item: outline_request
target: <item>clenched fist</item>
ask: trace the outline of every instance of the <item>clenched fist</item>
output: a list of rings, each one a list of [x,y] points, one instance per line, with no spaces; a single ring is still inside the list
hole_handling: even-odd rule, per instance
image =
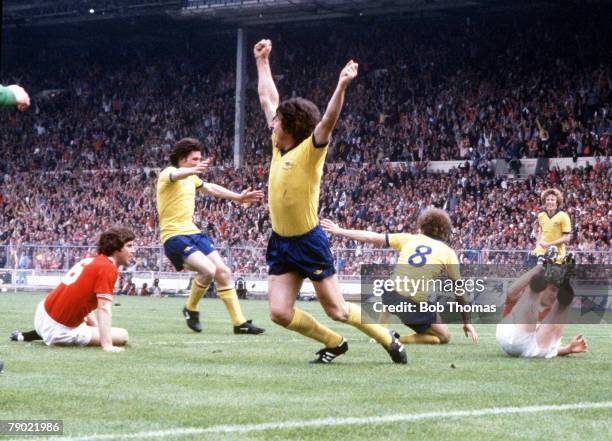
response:
[[[357,76],[358,72],[358,64],[351,59],[347,64],[342,70],[340,74],[339,80],[339,84],[345,86]]]
[[[262,39],[255,45],[253,50],[255,58],[263,60],[268,59],[270,53],[272,49],[272,42],[268,39]]]

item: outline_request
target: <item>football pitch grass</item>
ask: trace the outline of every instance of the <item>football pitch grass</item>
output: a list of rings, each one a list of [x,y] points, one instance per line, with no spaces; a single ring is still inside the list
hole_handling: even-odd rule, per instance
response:
[[[583,333],[589,344],[589,353],[549,360],[526,360],[507,357],[495,343],[495,325],[476,326],[482,341],[475,347],[463,336],[459,325],[450,326],[455,339],[447,346],[407,346],[408,365],[394,365],[384,350],[354,329],[328,320],[317,302],[298,304],[349,339],[350,351],[330,365],[308,365],[319,345],[271,323],[265,301],[242,301],[245,315],[268,330],[261,336],[235,336],[221,300],[204,299],[201,304],[203,332],[198,335],[188,330],[180,313],[185,299],[161,298],[115,297],[113,325],[128,328],[131,342],[123,354],[107,354],[98,348],[50,348],[41,343],[13,343],[7,339],[13,329],[31,329],[35,307],[42,294],[0,294],[0,357],[5,363],[5,372],[0,375],[0,420],[61,419],[64,424],[64,436],[38,437],[51,440],[70,438],[86,441],[119,439],[144,440],[192,440],[215,439],[240,440],[376,440],[380,439],[427,440],[524,440],[529,439],[612,440],[612,325],[567,326],[566,336]],[[34,436],[0,437],[0,439],[38,439]],[[400,333],[409,333],[409,329],[396,326]]]

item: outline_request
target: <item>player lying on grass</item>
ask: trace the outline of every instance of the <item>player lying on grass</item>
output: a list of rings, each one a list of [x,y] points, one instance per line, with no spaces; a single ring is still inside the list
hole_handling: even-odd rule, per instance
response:
[[[42,340],[49,346],[56,345],[101,346],[105,352],[121,352],[128,339],[128,333],[126,329],[112,327],[112,317],[111,310],[114,288],[118,274],[118,266],[128,266],[134,251],[134,234],[128,229],[121,227],[113,227],[101,234],[98,243],[96,256],[83,259],[74,265],[61,280],[60,285],[48,294],[38,305],[35,316],[35,330],[27,332],[14,331],[11,335],[11,341],[25,341]]]
[[[537,265],[517,279],[508,289],[502,323],[497,325],[496,340],[507,354],[515,357],[534,358],[549,358],[587,351],[588,346],[582,335],[577,335],[565,346],[560,345],[568,313],[575,293],[569,281],[574,263],[571,253],[566,256],[563,265],[552,265],[557,258],[555,247],[550,247],[545,256],[546,262]]]
[[[305,278],[311,279],[318,298],[327,315],[334,320],[350,324],[383,345],[395,363],[406,363],[406,353],[395,332],[377,324],[362,324],[360,305],[346,303],[343,297],[335,273],[333,258],[327,237],[318,224],[318,207],[322,174],[331,134],[341,112],[346,88],[358,74],[358,65],[352,60],[341,70],[336,88],[322,118],[315,104],[303,98],[291,98],[281,103],[271,71],[269,59],[272,48],[271,40],[261,40],[254,47],[258,76],[258,93],[268,126],[272,131],[272,156],[268,186],[270,215],[273,231],[269,240],[267,254],[270,315],[274,322],[286,328],[323,343],[325,347],[318,352],[314,363],[328,363],[348,350],[348,344],[342,336],[317,321],[312,315],[295,307],[295,301]],[[316,75],[316,65],[312,72]]]
[[[382,247],[392,247],[400,253],[397,261],[392,279],[398,276],[412,280],[432,280],[445,270],[451,280],[460,280],[458,259],[455,252],[445,242],[451,233],[451,220],[444,210],[431,208],[421,213],[417,220],[418,234],[399,233],[395,234],[384,234],[361,230],[346,230],[330,220],[323,219],[320,224],[326,232]],[[394,313],[404,324],[414,330],[414,334],[400,337],[400,342],[407,344],[446,344],[452,339],[447,325],[443,323],[439,314],[435,312],[421,312],[419,307],[413,312],[400,312]],[[421,302],[431,303],[428,299],[428,292],[423,290],[408,293],[396,286],[396,290],[386,290],[381,299],[385,305],[397,305],[407,301],[417,304]],[[462,312],[463,326],[466,337],[470,337],[474,343],[478,343],[478,335],[470,321],[469,313]],[[465,304],[464,296],[456,295],[458,303]]]
[[[159,217],[161,241],[166,255],[178,272],[185,268],[196,272],[186,304],[183,310],[183,315],[189,328],[196,332],[201,332],[202,328],[199,317],[199,303],[214,278],[216,283],[218,296],[224,303],[230,316],[235,334],[260,334],[265,331],[244,318],[234,285],[231,271],[214,247],[212,240],[197,227],[193,221],[196,191],[215,197],[242,203],[248,203],[261,200],[264,196],[263,192],[247,189],[238,194],[219,185],[202,181],[198,176],[206,171],[210,160],[202,161],[202,147],[199,141],[193,138],[184,138],[177,142],[170,155],[171,165],[160,172],[157,184],[157,208]]]

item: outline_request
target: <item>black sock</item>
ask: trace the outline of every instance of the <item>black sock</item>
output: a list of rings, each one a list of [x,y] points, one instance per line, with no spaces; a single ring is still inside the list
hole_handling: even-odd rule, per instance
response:
[[[530,280],[529,285],[532,292],[537,293],[538,293],[542,291],[547,287],[547,283],[548,283],[546,279],[543,275],[539,274],[533,276]]]
[[[36,330],[30,330],[32,331],[22,332],[22,333],[24,341],[29,341],[42,340],[42,338],[41,336],[37,334]]]
[[[571,304],[574,297],[574,291],[568,280],[565,280],[561,285],[557,294],[557,300],[561,306],[567,306]]]

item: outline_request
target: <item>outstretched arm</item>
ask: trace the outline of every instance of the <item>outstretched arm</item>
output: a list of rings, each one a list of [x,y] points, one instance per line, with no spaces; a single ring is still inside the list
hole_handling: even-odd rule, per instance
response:
[[[337,86],[329,102],[325,113],[320,121],[315,128],[314,132],[314,136],[317,144],[321,145],[329,142],[331,133],[338,119],[343,106],[346,87],[357,76],[358,70],[358,64],[351,59],[341,71]]]
[[[272,44],[270,40],[263,39],[254,46],[254,54],[256,62],[258,74],[258,91],[260,103],[266,117],[267,124],[270,127],[275,116],[279,103],[279,95],[273,79],[269,62],[269,56],[272,49]]]
[[[361,230],[349,230],[341,228],[339,225],[327,219],[322,219],[320,223],[322,228],[329,233],[349,238],[353,240],[379,245],[386,245],[385,235],[378,233]]]
[[[169,177],[170,181],[174,182],[180,180],[187,178],[188,176],[197,175],[204,173],[211,163],[211,159],[210,158],[200,162],[197,166],[193,167],[182,167],[177,169],[170,173]]]
[[[242,203],[249,203],[261,200],[264,198],[264,194],[261,190],[252,191],[248,188],[240,193],[237,193],[227,189],[219,185],[211,183],[204,183],[200,189],[210,195],[219,198],[226,199]]]
[[[574,353],[580,353],[588,351],[588,344],[584,339],[582,335],[577,335],[572,339],[570,343],[565,346],[559,347],[557,354],[559,356],[565,356]]]

